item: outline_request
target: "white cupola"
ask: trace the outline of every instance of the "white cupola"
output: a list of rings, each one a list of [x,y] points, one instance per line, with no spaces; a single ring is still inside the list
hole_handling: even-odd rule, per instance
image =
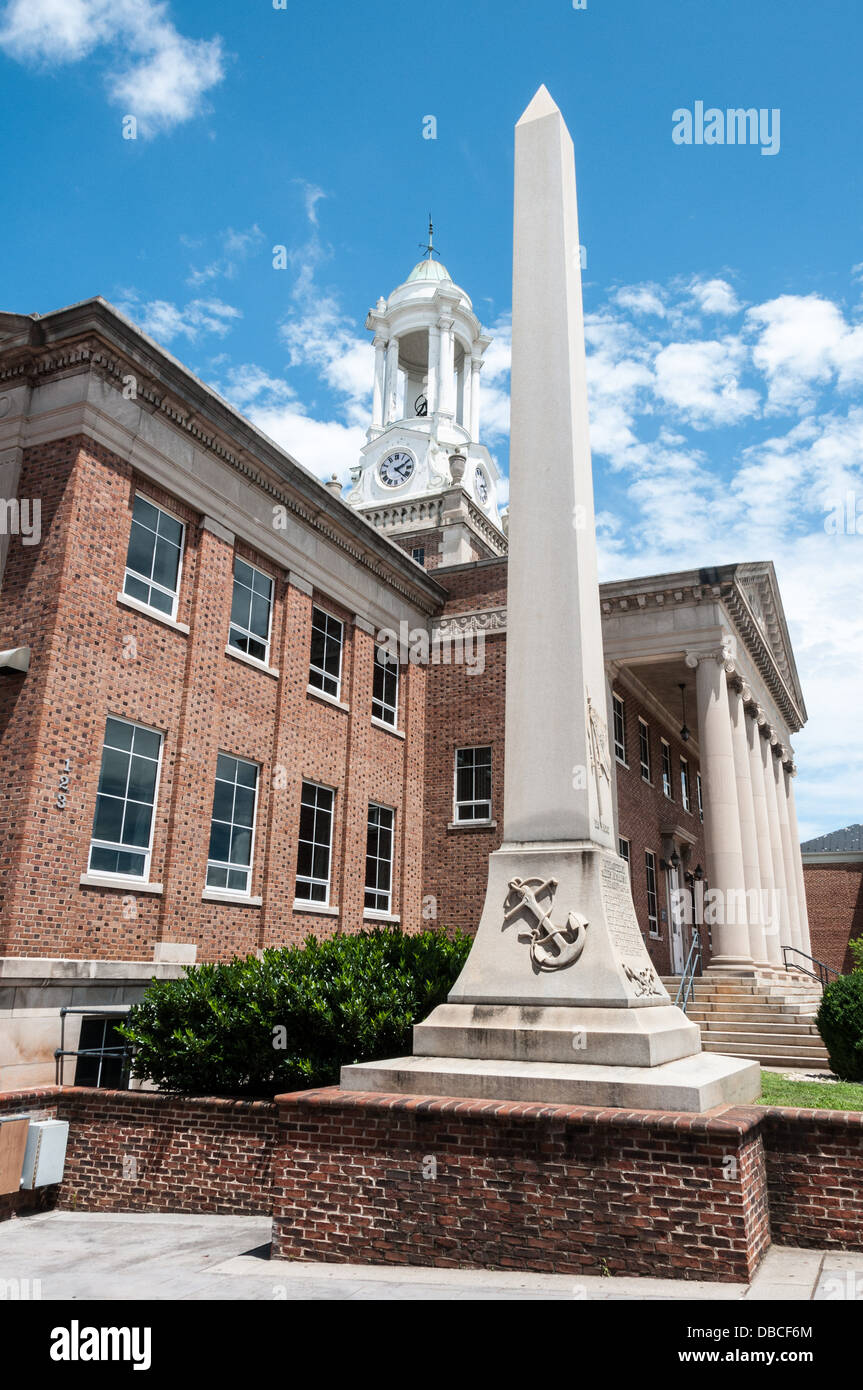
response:
[[[480,373],[491,338],[484,332],[466,292],[455,284],[433,249],[431,222],[425,258],[416,264],[409,276],[367,314],[366,326],[374,335],[375,360],[372,417],[358,465],[352,471],[353,488],[346,499],[384,529],[400,531],[429,527],[441,509],[431,506],[398,509],[401,503],[444,497],[456,489],[465,495],[465,507],[475,509],[480,531],[486,531],[490,522],[503,543],[496,493],[500,473],[488,450],[480,442]]]

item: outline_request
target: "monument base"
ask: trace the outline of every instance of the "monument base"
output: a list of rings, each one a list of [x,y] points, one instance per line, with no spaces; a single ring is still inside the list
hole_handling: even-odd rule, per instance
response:
[[[411,1056],[347,1066],[341,1070],[341,1091],[402,1093],[475,1098],[506,1102],[536,1102],[548,1104],[702,1113],[718,1106],[749,1104],[760,1095],[760,1065],[754,1061],[703,1053],[648,1067],[446,1057]]]

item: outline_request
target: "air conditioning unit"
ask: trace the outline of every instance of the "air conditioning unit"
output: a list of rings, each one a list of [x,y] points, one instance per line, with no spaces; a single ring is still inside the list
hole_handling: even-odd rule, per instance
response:
[[[43,1120],[30,1122],[24,1159],[21,1188],[31,1189],[59,1183],[63,1176],[69,1129],[69,1122],[56,1120]]]

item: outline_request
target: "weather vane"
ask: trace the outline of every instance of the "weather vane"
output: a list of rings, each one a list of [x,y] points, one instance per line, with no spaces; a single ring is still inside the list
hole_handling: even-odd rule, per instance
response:
[[[435,249],[433,245],[433,224],[430,212],[429,217],[429,238],[427,244],[420,244],[421,248],[428,253],[428,259],[432,261],[433,255],[440,255]]]

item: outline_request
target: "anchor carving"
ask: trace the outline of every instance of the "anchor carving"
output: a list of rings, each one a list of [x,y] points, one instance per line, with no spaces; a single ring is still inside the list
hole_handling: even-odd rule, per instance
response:
[[[564,926],[556,926],[538,900],[547,894],[554,895],[559,880],[532,878],[525,880],[515,878],[509,882],[509,892],[505,901],[504,927],[522,910],[526,910],[535,918],[528,932],[519,934],[519,940],[530,943],[530,956],[535,969],[549,971],[566,967],[574,963],[582,953],[586,939],[587,919],[575,911],[570,911]],[[512,899],[512,905],[507,908],[507,904]]]

